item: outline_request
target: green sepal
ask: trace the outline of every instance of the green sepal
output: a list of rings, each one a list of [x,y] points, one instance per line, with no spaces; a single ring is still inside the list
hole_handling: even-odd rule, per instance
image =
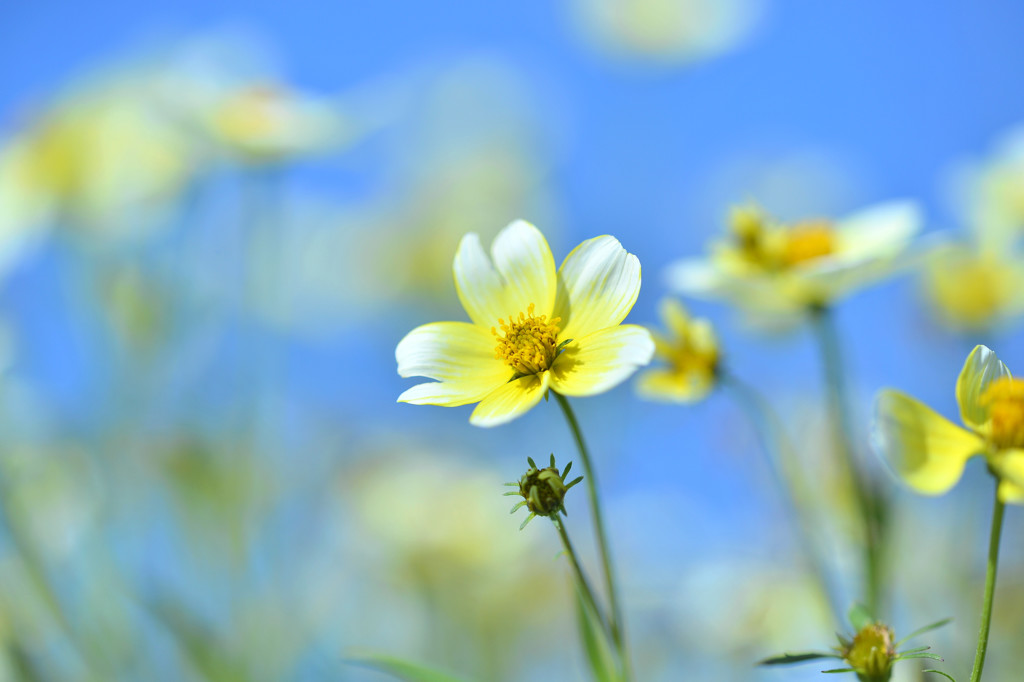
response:
[[[936,654],[930,653],[925,653],[914,653],[907,655],[899,655],[894,659],[894,661],[910,659],[917,659],[926,658],[939,661],[944,661],[944,659]]]
[[[779,656],[768,658],[761,661],[756,664],[761,666],[772,665],[782,665],[799,663],[826,658],[840,658],[837,654],[814,652],[805,652],[807,653],[796,654],[786,653]]]
[[[949,674],[935,669],[927,669],[922,671],[922,673],[932,673],[940,675],[946,678],[952,682],[956,682],[955,678]]]
[[[926,632],[939,628],[949,623],[954,619],[951,618],[946,618],[918,629],[909,634],[902,639],[895,643],[894,647],[898,647],[907,641]]]
[[[832,669],[820,671],[823,673],[829,674],[836,673],[859,672],[853,668],[839,668],[835,669]]]
[[[390,656],[382,655],[365,655],[357,657],[346,659],[346,663],[372,669],[392,676],[406,682],[465,682],[465,678],[461,678],[421,665]]]
[[[875,619],[866,606],[860,603],[855,603],[851,608],[848,614],[848,617],[855,631],[859,632],[864,628],[874,623]]]

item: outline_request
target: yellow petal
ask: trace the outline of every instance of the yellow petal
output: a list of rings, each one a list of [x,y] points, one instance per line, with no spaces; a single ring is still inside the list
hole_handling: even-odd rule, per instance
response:
[[[990,460],[992,467],[1000,478],[998,493],[1000,500],[1006,503],[1019,504],[1024,504],[1024,450],[1019,449],[1003,450]]]
[[[872,435],[876,450],[886,459],[909,486],[922,494],[939,495],[949,490],[960,478],[968,458],[980,452],[983,446],[981,439],[970,432],[953,424],[920,402],[902,393],[887,390],[880,393],[876,402],[876,412]]]
[[[705,398],[712,388],[713,382],[711,374],[706,372],[690,372],[683,374],[664,368],[645,370],[639,375],[636,385],[636,390],[641,397],[648,400],[688,404],[697,402]]]
[[[553,256],[544,235],[530,223],[521,220],[512,223],[498,234],[492,246],[493,261],[505,284],[505,302],[511,308],[502,315],[505,319],[526,311],[530,304],[536,305],[536,315],[550,315],[553,308],[557,289],[556,269]]]
[[[552,389],[566,396],[589,396],[598,394],[613,388],[631,375],[640,367],[649,363],[654,352],[655,346],[650,334],[645,328],[635,325],[622,325],[605,329],[576,340],[569,344],[556,359],[550,371]]]
[[[965,362],[956,384],[956,396],[964,424],[975,430],[981,429],[988,420],[988,410],[978,402],[990,382],[998,378],[1010,376],[1010,372],[993,351],[983,345],[978,345],[972,351]]]
[[[584,241],[566,257],[558,271],[558,291],[554,315],[561,317],[562,339],[572,338],[579,339],[589,334],[621,323],[633,306],[638,296],[641,283],[640,261],[634,255],[627,252],[614,237],[605,235]]]
[[[503,284],[500,276],[482,246],[478,234],[470,233],[464,236],[459,245],[455,258],[453,267],[455,283],[458,296],[465,310],[473,322],[487,329],[496,325],[499,318],[506,318],[511,314],[505,301]]]
[[[474,410],[470,418],[472,424],[483,427],[491,427],[506,423],[525,413],[539,402],[544,395],[549,385],[549,372],[544,372],[538,375],[530,375],[505,383],[487,395]]]
[[[494,356],[495,339],[488,331],[471,324],[460,322],[438,322],[417,327],[402,339],[395,350],[399,376],[423,376],[439,381],[414,386],[403,393],[398,400],[404,402],[453,406],[476,402],[510,378],[512,370]]]
[[[667,329],[673,334],[674,338],[681,339],[685,339],[689,336],[691,323],[689,315],[686,309],[679,300],[672,298],[663,298],[659,305],[659,315]]]

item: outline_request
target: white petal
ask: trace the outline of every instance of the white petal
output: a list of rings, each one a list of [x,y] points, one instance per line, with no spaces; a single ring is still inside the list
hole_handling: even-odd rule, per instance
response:
[[[604,235],[583,242],[566,257],[558,271],[558,293],[553,314],[561,318],[560,339],[579,338],[596,331],[621,323],[633,306],[638,296],[641,283],[640,261],[632,254],[628,253],[614,237]]]
[[[530,304],[535,304],[535,315],[550,315],[553,308],[557,287],[556,271],[553,256],[544,235],[530,223],[521,220],[512,223],[500,232],[492,246],[493,261],[505,284],[504,301],[510,308],[501,317],[517,316],[519,312],[525,312]]]
[[[636,325],[622,325],[604,329],[571,342],[556,359],[550,371],[552,390],[568,396],[591,396],[609,390],[629,377],[640,367],[649,364],[655,349],[655,344],[648,330]]]
[[[425,376],[443,383],[427,383],[412,387],[399,397],[400,402],[453,405],[475,402],[511,377],[513,371],[494,356],[495,338],[486,331],[474,325],[460,322],[438,322],[417,327],[402,339],[396,349],[398,372],[402,377]]]
[[[922,211],[917,203],[909,200],[898,200],[879,204],[863,209],[841,220],[837,226],[838,243],[834,258],[841,261],[856,261],[874,258],[892,256],[900,252],[921,228],[923,223]]]
[[[454,277],[458,296],[469,317],[477,324],[485,328],[496,325],[498,319],[509,315],[505,301],[503,285],[501,278],[482,246],[478,234],[470,233],[464,236],[459,245],[453,265]]]
[[[956,384],[956,396],[964,424],[976,430],[982,427],[988,420],[988,409],[979,404],[979,398],[993,380],[1011,375],[1008,369],[989,348],[983,345],[978,345],[972,351],[965,362]]]

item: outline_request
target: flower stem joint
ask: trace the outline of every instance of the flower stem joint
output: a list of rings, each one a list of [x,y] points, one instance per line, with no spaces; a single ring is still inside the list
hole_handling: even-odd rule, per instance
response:
[[[556,465],[554,453],[550,455],[550,466],[539,469],[532,458],[527,457],[530,467],[518,482],[509,482],[504,485],[518,488],[517,490],[506,492],[505,496],[518,495],[525,498],[513,506],[510,513],[514,513],[524,505],[530,513],[520,527],[520,531],[536,516],[554,516],[560,512],[567,516],[563,501],[568,490],[583,480],[582,475],[566,484],[566,479],[572,466],[571,461],[561,473]]]

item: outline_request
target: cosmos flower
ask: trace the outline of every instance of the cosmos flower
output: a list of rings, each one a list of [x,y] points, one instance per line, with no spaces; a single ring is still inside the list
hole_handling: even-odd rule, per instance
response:
[[[904,481],[917,492],[928,495],[940,495],[949,490],[961,478],[967,459],[978,454],[984,456],[992,472],[1000,478],[999,497],[1003,502],[1024,504],[1024,379],[1015,378],[990,348],[979,345],[968,356],[956,384],[956,395],[964,427],[957,426],[910,396],[891,390],[882,391],[877,398],[873,438],[876,449],[886,458]]]
[[[707,320],[691,318],[681,303],[675,299],[666,298],[660,304],[660,315],[667,330],[667,334],[652,333],[656,347],[655,358],[664,362],[664,366],[647,369],[638,376],[637,391],[643,398],[668,402],[689,403],[700,401],[712,390],[716,382],[720,357],[719,346],[713,329]]]
[[[620,324],[636,302],[641,282],[639,261],[610,236],[601,236],[583,242],[567,256],[556,272],[553,256],[543,234],[528,222],[516,221],[500,232],[494,241],[489,259],[475,233],[463,237],[454,260],[454,275],[458,296],[472,322],[439,322],[419,326],[403,338],[395,350],[400,376],[423,376],[435,380],[414,386],[400,395],[399,402],[452,406],[478,403],[469,420],[477,426],[492,426],[508,422],[532,408],[550,389],[566,396],[592,396],[611,389],[651,360],[655,347],[648,331],[640,326]]]
[[[724,298],[744,307],[764,311],[791,311],[824,306],[856,289],[891,273],[898,264],[898,260],[921,225],[921,214],[916,204],[908,201],[893,201],[864,209],[836,222],[820,219],[784,225],[773,222],[756,206],[733,209],[729,237],[714,244],[709,258],[682,260],[669,268],[669,286],[680,293],[707,298]]]
[[[943,323],[955,329],[972,330],[985,330],[1008,321],[1024,312],[1024,262],[1011,252],[964,244],[950,244],[934,251],[927,260],[923,273],[923,289],[929,303]]]

